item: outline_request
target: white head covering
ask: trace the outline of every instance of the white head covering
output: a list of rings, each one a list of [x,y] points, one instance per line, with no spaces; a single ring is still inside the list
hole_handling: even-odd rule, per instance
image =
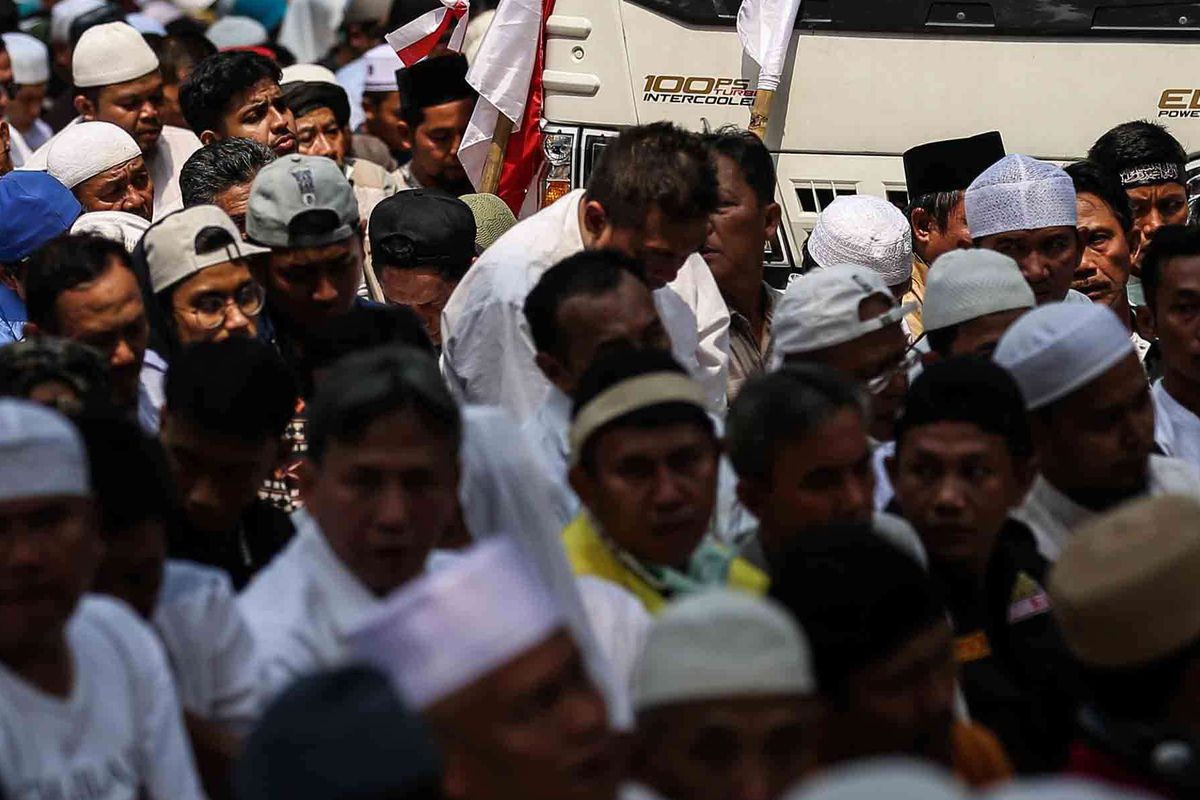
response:
[[[107,122],[93,121],[70,126],[52,141],[47,152],[46,172],[71,189],[90,178],[142,155],[136,141],[122,128]]]
[[[70,38],[70,27],[74,20],[90,12],[100,8],[104,5],[103,0],[62,0],[52,6],[50,13],[50,41],[54,43],[68,43]]]
[[[181,7],[182,0],[178,3],[172,3],[165,0],[152,0],[142,6],[141,13],[165,26],[181,18],[185,15]]]
[[[838,196],[820,215],[807,243],[809,253],[819,266],[827,268],[840,264],[860,265],[878,272],[888,286],[896,286],[908,280],[912,272],[912,249],[911,228],[903,213],[887,200],[869,195]]]
[[[343,21],[346,3],[342,0],[289,0],[277,40],[294,55],[299,63],[312,63],[322,58],[336,44],[338,33]]]
[[[295,82],[324,83],[339,85],[335,74],[327,68],[316,64],[296,64],[283,69],[280,84],[282,85]]]
[[[817,690],[808,639],[788,613],[771,601],[724,589],[715,589],[670,604],[653,622],[633,679],[634,706],[637,711],[677,703],[772,695],[809,695]]]
[[[28,34],[17,32],[3,33],[4,45],[10,56],[14,83],[21,85],[34,85],[48,82],[50,78],[49,50],[39,39]]]
[[[1135,352],[1129,333],[1110,308],[1097,304],[1073,303],[1050,303],[1032,310],[1011,326],[1001,339],[994,354],[994,360],[1011,373],[1022,392],[1028,410],[1037,410],[1082,388]]]
[[[86,213],[80,216],[71,227],[70,234],[90,233],[121,244],[131,254],[141,240],[151,223],[141,216],[121,211],[98,211]]]
[[[811,352],[847,342],[899,322],[916,307],[911,304],[899,306],[880,274],[865,267],[853,265],[836,265],[793,280],[777,304],[773,319],[773,368],[777,368],[786,356]],[[884,315],[861,321],[858,308],[865,299],[881,295],[889,301],[891,308]]]
[[[364,91],[369,92],[387,92],[398,91],[396,72],[404,66],[394,49],[389,44],[383,44],[370,49],[364,56],[367,70]]]
[[[1023,308],[1033,308],[1036,303],[1035,296],[1020,271],[1019,265],[1011,258],[998,252],[984,249],[953,250],[938,258],[928,274],[922,308],[922,320],[926,331],[940,330],[993,313]]]
[[[72,424],[56,412],[37,404],[18,399],[4,398],[0,400],[0,502],[45,497],[91,497],[91,487],[87,456],[81,437]]]
[[[1044,778],[1010,782],[981,796],[980,800],[1144,800],[1148,797],[1143,793],[1131,794],[1117,790],[1109,786],[1086,780],[1067,778]]]
[[[352,655],[388,674],[403,701],[420,712],[468,687],[538,645],[566,626],[562,611],[518,544],[506,535],[474,546],[451,564],[430,573],[397,590],[378,614],[351,636]]]
[[[899,800],[965,800],[967,794],[949,773],[926,762],[896,757],[890,757],[849,762],[823,771],[784,796],[784,800]]]
[[[155,71],[160,67],[158,58],[137,30],[125,22],[112,22],[89,28],[81,37],[73,53],[72,68],[74,84],[80,88],[105,86],[135,80]]]
[[[167,34],[164,24],[154,17],[144,13],[131,13],[126,15],[126,22],[137,30],[143,34],[151,34],[165,37]]]
[[[265,44],[269,39],[269,33],[261,23],[251,17],[239,16],[227,16],[216,21],[206,32],[206,38],[220,50],[242,47],[253,47]]]
[[[1003,158],[978,177],[966,190],[964,201],[968,227],[973,238],[978,238],[1006,232],[1076,225],[1077,215],[1074,185],[1070,176],[1057,166],[1019,154],[1011,154]]]

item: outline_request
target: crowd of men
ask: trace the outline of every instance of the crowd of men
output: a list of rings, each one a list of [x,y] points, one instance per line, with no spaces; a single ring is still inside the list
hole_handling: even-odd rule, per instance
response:
[[[766,281],[763,253],[782,223],[773,158],[759,138],[736,128],[697,135],[663,122],[625,130],[608,145],[583,187],[519,221],[500,197],[475,193],[457,154],[475,102],[464,55],[442,50],[407,68],[383,38],[407,3],[351,3],[336,34],[313,23],[315,2],[242,4],[223,18],[200,2],[151,2],[135,14],[97,0],[61,0],[43,17],[0,13],[0,281],[0,798],[15,800],[799,800],[1200,797],[1200,227],[1188,226],[1187,153],[1164,127],[1136,120],[1113,128],[1066,168],[1006,150],[1000,132],[916,145],[904,155],[908,208],[869,195],[840,196],[822,210],[785,288]]]

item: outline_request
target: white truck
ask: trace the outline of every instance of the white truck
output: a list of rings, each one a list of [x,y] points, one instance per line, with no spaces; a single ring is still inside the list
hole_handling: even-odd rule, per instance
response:
[[[782,236],[768,248],[773,280],[785,280],[819,211],[837,195],[861,193],[882,196],[903,207],[907,200],[901,154],[917,143],[1000,130],[1008,150],[1058,162],[1081,158],[1099,135],[1120,122],[1143,118],[1164,122],[1191,153],[1200,146],[1200,2],[1174,0],[803,0],[783,80],[777,92],[766,143],[776,156],[779,198],[784,210]],[[605,141],[626,126],[666,119],[695,130],[748,125],[758,67],[744,54],[734,25],[740,0],[558,0],[548,21],[544,78],[547,167],[541,186],[542,204],[584,183]]]

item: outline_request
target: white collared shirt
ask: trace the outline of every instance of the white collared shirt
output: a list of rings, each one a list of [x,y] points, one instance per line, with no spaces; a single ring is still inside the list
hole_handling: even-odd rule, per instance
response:
[[[1166,389],[1161,380],[1152,387],[1152,396],[1154,401],[1156,426],[1155,436],[1156,442],[1166,455],[1183,460],[1200,469],[1200,418],[1176,400]]]
[[[239,609],[229,578],[222,571],[190,562],[173,560],[166,563],[162,587],[152,620],[166,648],[175,677],[180,701],[184,708],[202,718],[223,725],[240,734],[248,733],[259,714],[259,668],[253,637]]]
[[[349,635],[370,615],[379,609],[383,601],[372,594],[340,560],[328,544],[315,519],[303,509],[292,515],[297,534],[266,568],[259,572],[238,598],[239,607],[254,637],[260,660],[260,686],[264,700],[271,698],[297,678],[310,673],[340,665],[346,656]]]
[[[1076,503],[1049,483],[1043,476],[1039,475],[1024,504],[1011,515],[1029,528],[1036,539],[1039,553],[1050,562],[1055,562],[1076,528],[1095,517],[1097,513]],[[1149,459],[1148,472],[1149,486],[1148,495],[1180,494],[1200,500],[1200,472],[1182,460],[1153,455]]]
[[[471,267],[448,301],[442,315],[442,371],[452,391],[466,403],[504,406],[520,423],[528,419],[543,401],[550,385],[534,363],[535,350],[523,309],[525,297],[545,272],[560,261],[585,249],[577,215],[585,190],[577,190],[512,228]],[[672,342],[675,357],[700,380],[714,409],[723,410],[728,364],[728,310],[706,263],[697,255],[690,257],[672,284],[654,292],[655,302]]]

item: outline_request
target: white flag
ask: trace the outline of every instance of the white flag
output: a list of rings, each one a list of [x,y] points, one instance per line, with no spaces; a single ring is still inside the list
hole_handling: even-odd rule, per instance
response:
[[[774,91],[778,88],[784,68],[793,31],[802,0],[743,0],[737,18],[737,30],[745,52],[760,66],[757,88]]]
[[[467,81],[479,92],[480,96],[459,149],[459,159],[475,187],[479,188],[489,145],[501,113],[514,123],[514,132],[519,129],[528,99],[542,22],[543,0],[502,0],[467,75]]]

